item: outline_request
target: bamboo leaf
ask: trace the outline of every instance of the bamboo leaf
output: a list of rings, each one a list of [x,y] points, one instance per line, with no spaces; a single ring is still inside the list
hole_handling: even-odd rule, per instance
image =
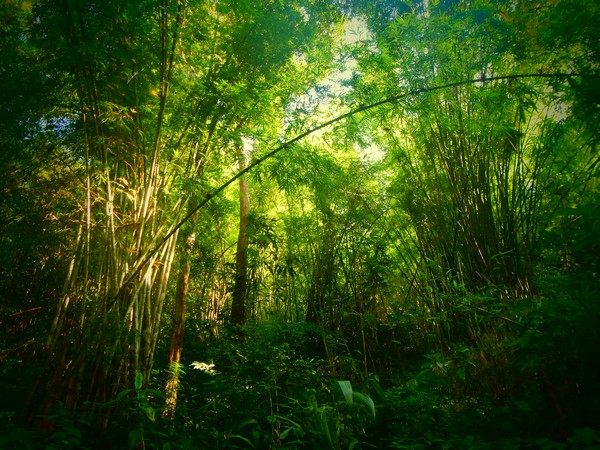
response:
[[[327,418],[327,416],[325,408],[320,409],[320,425],[323,433],[326,438],[330,448],[334,448],[333,442]]]

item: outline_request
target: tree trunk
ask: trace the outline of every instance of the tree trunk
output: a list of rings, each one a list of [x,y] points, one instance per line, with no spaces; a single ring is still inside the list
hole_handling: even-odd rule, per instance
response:
[[[183,345],[183,340],[185,320],[186,308],[185,302],[189,288],[189,281],[191,269],[190,255],[195,241],[195,233],[191,232],[186,241],[186,251],[183,258],[184,259],[177,287],[174,307],[173,326],[171,336],[171,342],[168,357],[169,377],[166,384],[166,405],[164,415],[170,417],[174,416],[177,402],[177,395],[180,367],[180,361]]]
[[[246,175],[239,178],[240,219],[236,253],[236,263],[235,282],[232,301],[231,320],[233,324],[240,325],[244,323],[246,319],[246,307],[245,303],[247,290],[247,254],[249,239],[248,233],[250,202],[249,195],[249,187]],[[245,167],[245,159],[240,148],[240,166]]]

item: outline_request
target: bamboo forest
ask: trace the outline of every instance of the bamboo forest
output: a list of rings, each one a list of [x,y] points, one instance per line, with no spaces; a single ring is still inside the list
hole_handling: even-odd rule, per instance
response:
[[[600,449],[600,2],[591,0],[1,0],[0,5],[0,449],[596,449]]]

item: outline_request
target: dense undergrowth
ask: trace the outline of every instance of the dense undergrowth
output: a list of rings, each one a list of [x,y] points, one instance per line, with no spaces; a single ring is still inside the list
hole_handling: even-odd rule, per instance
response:
[[[600,448],[599,160],[600,88],[600,2],[592,0],[380,0],[367,2],[355,0],[6,0],[0,3],[0,250],[0,449],[572,449]]]
[[[24,426],[19,420],[27,382],[37,377],[35,360],[25,360],[27,351],[6,356],[2,368],[2,418],[0,448],[63,448],[232,449],[236,448],[327,449],[374,448],[416,449],[421,448],[600,448],[598,417],[600,410],[600,365],[598,361],[600,309],[590,274],[562,275],[548,273],[539,284],[544,293],[535,299],[503,300],[493,296],[455,295],[453,310],[425,317],[422,311],[404,311],[390,316],[386,322],[367,322],[378,345],[369,345],[366,368],[363,348],[353,335],[334,330],[326,331],[313,324],[274,321],[248,324],[242,329],[225,329],[217,336],[199,332],[205,324],[189,322],[186,331],[186,350],[180,367],[182,380],[175,417],[165,417],[162,389],[166,375],[164,368],[156,367],[151,385],[143,387],[141,378],[107,404],[84,405],[72,412],[57,406],[41,427]],[[106,433],[90,420],[92,413],[104,409],[112,412]]]

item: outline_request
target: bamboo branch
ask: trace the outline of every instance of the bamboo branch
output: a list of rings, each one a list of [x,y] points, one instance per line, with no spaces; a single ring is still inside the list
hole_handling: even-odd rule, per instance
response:
[[[139,273],[157,251],[193,216],[210,201],[222,192],[230,185],[242,176],[288,147],[306,137],[322,129],[362,112],[370,110],[386,104],[391,104],[403,99],[425,93],[431,92],[478,83],[487,83],[495,81],[502,81],[537,78],[552,79],[595,78],[600,78],[600,75],[588,74],[566,73],[556,72],[558,73],[534,73],[503,75],[491,77],[483,77],[432,86],[427,86],[391,96],[369,104],[359,106],[347,112],[307,130],[288,140],[254,161],[238,172],[216,189],[210,193],[198,204],[189,211],[157,244],[140,259],[140,263],[125,280],[116,298],[121,292]]]

